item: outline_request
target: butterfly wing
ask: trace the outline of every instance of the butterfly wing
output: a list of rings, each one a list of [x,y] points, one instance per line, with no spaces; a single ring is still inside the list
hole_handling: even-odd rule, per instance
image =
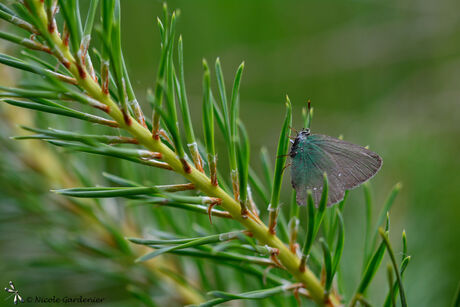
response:
[[[328,176],[329,191],[328,196],[328,205],[333,204],[343,199],[345,190],[341,182],[337,178],[339,177],[334,175],[334,171],[339,167],[330,155],[318,146],[308,141],[303,141],[295,148],[293,148],[295,154],[292,155],[291,180],[292,185],[296,191],[296,200],[299,205],[306,205],[307,191],[311,190],[315,205],[318,206],[322,194],[323,184],[323,175],[325,172]]]
[[[321,195],[323,182],[322,181],[322,174],[326,173],[328,177],[329,188],[328,201],[328,206],[336,203],[343,199],[345,190],[352,189],[373,177],[381,167],[382,161],[379,155],[361,146],[324,135],[310,135],[303,143],[302,147],[296,150],[299,154],[293,158],[292,179],[292,183],[297,193],[297,202],[301,205],[305,205],[308,188],[312,191],[313,197],[316,205],[318,205]],[[303,151],[299,152],[303,147]]]
[[[382,165],[382,158],[377,154],[361,146],[324,135],[312,135],[309,139],[310,142],[320,148],[329,155],[335,162],[338,168],[336,173],[346,190],[352,189],[372,178],[380,169]]]

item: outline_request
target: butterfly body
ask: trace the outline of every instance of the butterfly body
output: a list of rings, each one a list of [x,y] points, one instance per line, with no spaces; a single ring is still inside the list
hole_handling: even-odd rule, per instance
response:
[[[323,186],[323,173],[327,174],[329,190],[327,206],[330,206],[342,200],[346,191],[356,187],[373,177],[382,166],[382,160],[379,155],[361,146],[357,145],[335,138],[324,135],[316,134],[310,134],[310,129],[304,129],[297,134],[289,154],[292,160],[291,175],[291,183],[297,194],[296,200],[299,205],[306,205],[307,191],[311,191],[315,205],[318,206],[321,197]]]

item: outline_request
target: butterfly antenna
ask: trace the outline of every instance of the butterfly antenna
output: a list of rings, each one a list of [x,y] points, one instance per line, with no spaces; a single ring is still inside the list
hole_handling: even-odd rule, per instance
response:
[[[306,128],[310,128],[312,116],[311,101],[309,98],[307,101],[307,113]]]
[[[294,128],[290,126],[289,125],[289,129],[297,134],[298,134],[298,131]]]

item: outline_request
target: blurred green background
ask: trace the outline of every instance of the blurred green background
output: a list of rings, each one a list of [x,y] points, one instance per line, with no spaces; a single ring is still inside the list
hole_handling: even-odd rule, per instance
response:
[[[400,234],[405,228],[412,259],[404,277],[409,306],[448,306],[460,279],[460,202],[457,193],[460,187],[460,13],[460,2],[452,0],[432,1],[254,1],[177,1],[168,1],[169,7],[181,9],[178,30],[184,38],[186,82],[196,128],[200,126],[202,57],[213,63],[216,57],[221,58],[228,87],[240,62],[246,61],[241,92],[241,115],[251,138],[253,168],[260,169],[258,154],[260,147],[265,146],[274,154],[284,115],[284,97],[288,93],[294,106],[294,127],[302,128],[301,109],[310,97],[316,114],[312,126],[313,132],[334,136],[343,135],[345,140],[369,146],[384,158],[384,167],[372,182],[375,200],[380,207],[394,183],[401,182],[404,186],[391,212],[391,239],[400,251]],[[160,1],[123,0],[122,8],[124,52],[134,85],[142,102],[147,88],[153,86],[159,57],[159,35],[156,25],[156,16],[162,13]],[[364,207],[362,192],[361,187],[352,193],[345,210],[346,238],[343,264],[345,280],[351,281],[345,292],[352,293],[358,280],[364,233]],[[382,300],[386,294],[385,274],[380,274],[370,291],[377,302]],[[285,202],[289,196],[289,181],[285,176]]]
[[[460,203],[458,195],[460,187],[460,16],[460,3],[454,0],[432,1],[168,1],[169,7],[181,9],[178,31],[183,34],[185,52],[186,80],[196,123],[200,125],[202,57],[211,62],[220,56],[229,87],[239,62],[246,61],[241,92],[241,115],[248,129],[253,146],[252,159],[254,167],[258,166],[258,148],[266,145],[273,154],[283,118],[285,93],[289,94],[294,107],[294,127],[301,128],[301,110],[307,98],[311,98],[315,111],[312,131],[336,136],[343,134],[346,140],[369,146],[384,158],[384,167],[372,182],[376,201],[381,205],[394,183],[401,182],[404,186],[392,210],[392,240],[399,246],[401,230],[406,228],[412,260],[405,277],[410,306],[448,306],[460,279]],[[155,18],[161,7],[157,1],[124,1],[124,43],[126,56],[140,94],[153,84],[158,56],[159,32],[154,28]],[[357,280],[353,280],[360,268],[353,266],[353,260],[361,256],[364,212],[360,189],[354,191],[345,211],[347,238],[344,259],[352,291]],[[385,280],[382,276],[381,284],[372,289],[372,297],[383,297]]]

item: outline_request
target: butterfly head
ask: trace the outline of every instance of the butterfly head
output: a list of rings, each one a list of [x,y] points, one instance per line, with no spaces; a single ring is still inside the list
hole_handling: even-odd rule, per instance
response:
[[[310,129],[308,128],[303,128],[302,130],[298,131],[296,136],[295,138],[291,138],[291,142],[292,144],[289,155],[293,158],[297,155],[299,147],[303,147],[303,144],[308,141],[307,140],[308,136],[310,136]],[[299,150],[303,152],[303,149]]]
[[[304,128],[299,132],[299,136],[306,137],[308,137],[311,133],[309,128]]]

